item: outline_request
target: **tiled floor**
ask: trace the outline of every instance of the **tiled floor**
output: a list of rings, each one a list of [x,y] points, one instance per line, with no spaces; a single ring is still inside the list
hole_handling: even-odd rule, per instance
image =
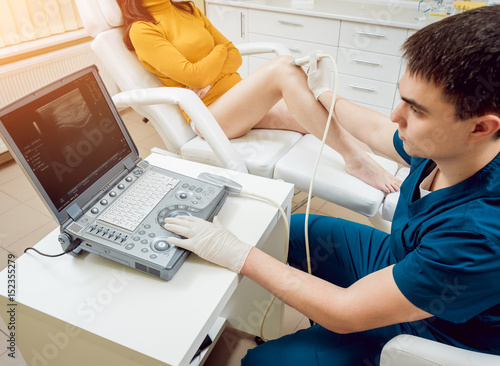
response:
[[[12,160],[0,165],[0,271],[7,267],[7,257],[10,252],[18,257],[23,254],[25,248],[32,246],[58,226],[16,163]],[[211,366],[238,366],[247,349],[255,346],[252,337],[228,328],[204,365]],[[141,121],[142,117],[131,110],[125,110],[122,115],[142,157],[149,155],[151,147],[165,148],[161,139],[152,126]],[[313,197],[310,212],[347,218],[361,223],[370,224],[367,218],[333,204]],[[281,334],[289,334],[298,329],[308,326],[308,320],[301,314],[287,306],[285,314],[285,319]],[[11,363],[11,359],[7,357],[6,347],[0,347],[0,365],[22,366],[26,364],[21,360]],[[7,329],[0,317],[0,344],[6,345]],[[306,197],[306,193],[298,193],[294,199],[294,203],[299,202]],[[304,206],[295,212],[306,212]]]

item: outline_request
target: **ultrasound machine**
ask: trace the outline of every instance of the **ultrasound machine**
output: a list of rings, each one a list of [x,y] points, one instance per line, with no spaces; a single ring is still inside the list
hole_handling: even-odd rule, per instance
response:
[[[23,169],[37,192],[60,225],[59,242],[66,253],[76,255],[84,251],[96,254],[165,280],[171,280],[190,252],[169,244],[169,238],[177,235],[163,228],[165,218],[178,215],[192,215],[211,221],[221,208],[228,194],[227,187],[212,180],[189,177],[150,165],[139,157],[138,151],[100,77],[96,66],[90,66],[50,84],[16,101],[0,110],[0,130],[15,159]]]

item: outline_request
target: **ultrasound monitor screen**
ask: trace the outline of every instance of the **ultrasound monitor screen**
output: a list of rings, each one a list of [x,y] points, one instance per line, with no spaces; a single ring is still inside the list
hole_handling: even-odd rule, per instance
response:
[[[65,208],[76,198],[111,168],[128,156],[132,151],[106,100],[100,87],[92,73],[86,73],[81,77],[56,88],[47,94],[42,93],[39,97],[3,116],[1,121],[20,151],[31,171],[38,180],[55,207],[59,212]]]

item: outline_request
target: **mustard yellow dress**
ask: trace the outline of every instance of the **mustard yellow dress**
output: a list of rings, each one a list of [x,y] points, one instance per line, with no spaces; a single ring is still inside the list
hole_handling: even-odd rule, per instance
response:
[[[237,72],[243,60],[237,48],[215,28],[202,12],[196,6],[194,14],[183,11],[172,5],[170,0],[142,0],[143,4],[158,23],[154,24],[149,22],[140,21],[133,24],[130,30],[130,37],[139,59],[147,70],[156,75],[165,86],[187,88],[185,87],[202,88],[210,84],[211,88],[203,99],[204,104],[208,106],[241,80],[241,76]]]

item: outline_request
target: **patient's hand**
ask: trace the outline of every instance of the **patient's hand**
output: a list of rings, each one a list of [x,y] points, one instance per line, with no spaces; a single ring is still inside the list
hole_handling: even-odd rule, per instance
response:
[[[197,94],[200,99],[203,99],[208,92],[211,88],[211,85],[207,85],[206,87],[202,88],[195,88],[187,87],[187,89],[191,90]]]

